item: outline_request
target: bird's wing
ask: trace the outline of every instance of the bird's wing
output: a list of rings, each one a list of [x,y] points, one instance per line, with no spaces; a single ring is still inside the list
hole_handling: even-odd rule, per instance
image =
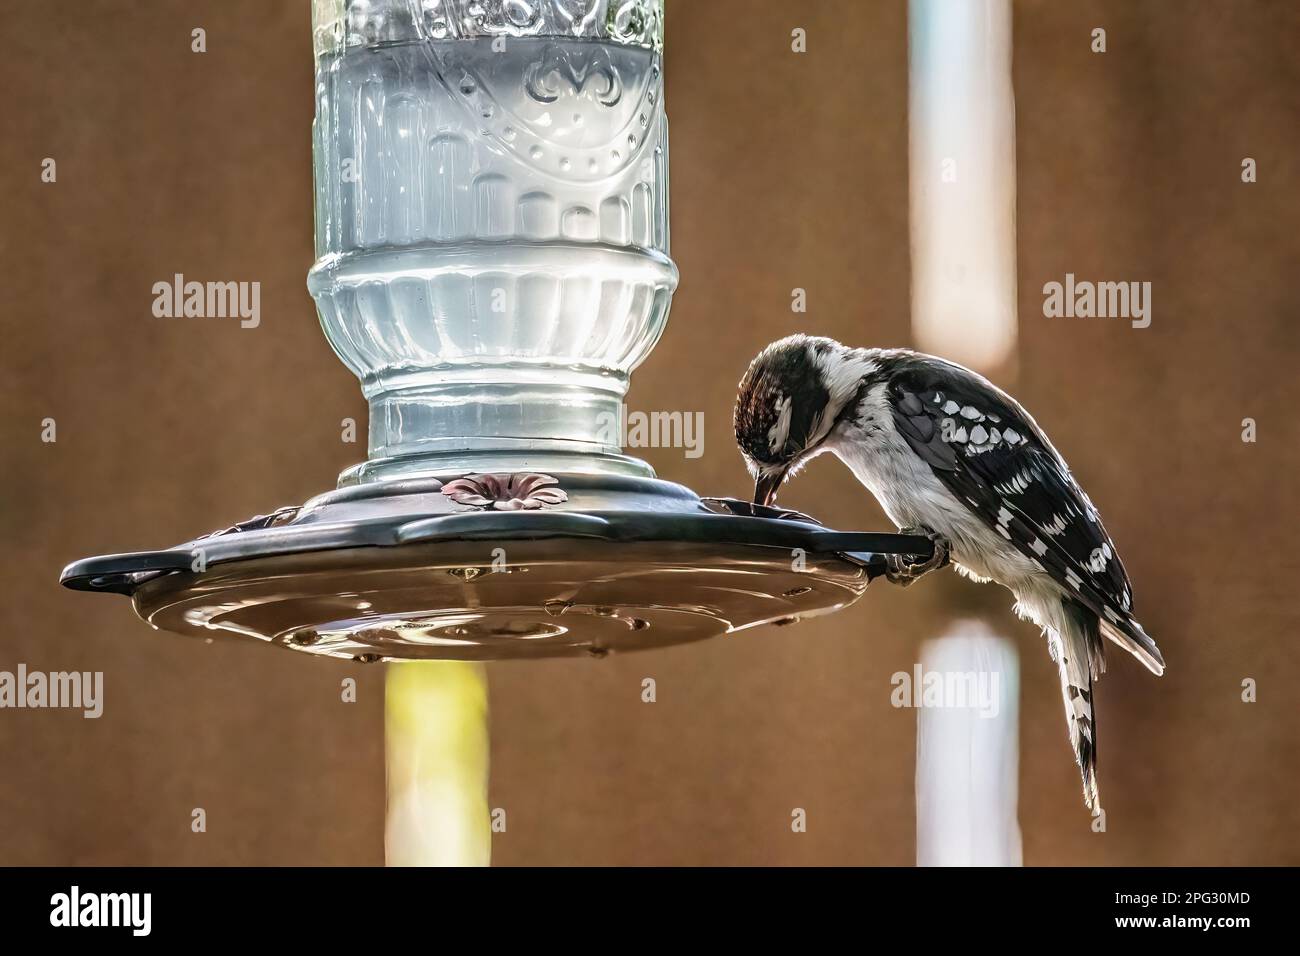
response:
[[[969,370],[944,362],[920,361],[902,367],[889,384],[895,428],[942,482],[961,501],[1057,582],[1063,589],[1100,618],[1108,634],[1158,674],[1165,666],[1156,645],[1132,617],[1132,592],[1129,578],[1095,508],[1070,474],[1069,468],[1031,417],[1015,400]]]

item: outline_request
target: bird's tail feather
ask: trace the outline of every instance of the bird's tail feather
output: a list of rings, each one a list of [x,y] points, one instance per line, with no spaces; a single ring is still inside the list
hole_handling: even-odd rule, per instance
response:
[[[1096,766],[1096,722],[1093,704],[1093,678],[1103,670],[1100,625],[1097,615],[1082,605],[1069,599],[1062,601],[1060,615],[1054,615],[1048,628],[1049,646],[1058,665],[1069,736],[1082,778],[1084,805],[1095,811],[1099,806]]]
[[[1165,663],[1161,653],[1155,642],[1135,619],[1128,615],[1118,615],[1112,620],[1109,615],[1099,621],[1102,634],[1120,647],[1132,654],[1157,676],[1162,676],[1165,669]]]

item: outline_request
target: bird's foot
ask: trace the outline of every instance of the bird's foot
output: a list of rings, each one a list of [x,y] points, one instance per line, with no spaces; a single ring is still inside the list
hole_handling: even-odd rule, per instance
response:
[[[901,534],[921,536],[929,538],[933,544],[933,552],[930,558],[920,563],[910,561],[911,555],[891,554],[886,557],[886,577],[890,582],[903,587],[908,586],[929,572],[945,567],[950,563],[950,543],[946,537],[926,527],[901,528]]]

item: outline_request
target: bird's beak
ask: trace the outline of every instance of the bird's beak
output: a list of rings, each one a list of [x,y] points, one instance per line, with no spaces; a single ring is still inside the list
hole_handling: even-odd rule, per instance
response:
[[[754,504],[767,507],[771,505],[786,475],[786,468],[779,471],[760,473],[755,482]]]

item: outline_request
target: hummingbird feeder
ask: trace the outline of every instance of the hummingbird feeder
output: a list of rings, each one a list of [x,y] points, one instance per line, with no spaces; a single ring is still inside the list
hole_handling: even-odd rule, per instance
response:
[[[316,112],[314,130],[316,261],[307,279],[325,333],[339,359],[356,374],[370,406],[368,459],[342,473],[335,491],[163,550],[86,558],[65,568],[61,581],[72,589],[128,595],[140,617],[159,629],[196,637],[253,640],[310,654],[365,661],[502,659],[586,655],[666,646],[836,611],[858,599],[892,554],[928,556],[933,546],[925,537],[830,531],[806,516],[697,493],[665,480],[619,448],[619,423],[630,374],[651,352],[664,329],[679,273],[670,256],[668,129],[664,109],[662,0],[315,0]]]

